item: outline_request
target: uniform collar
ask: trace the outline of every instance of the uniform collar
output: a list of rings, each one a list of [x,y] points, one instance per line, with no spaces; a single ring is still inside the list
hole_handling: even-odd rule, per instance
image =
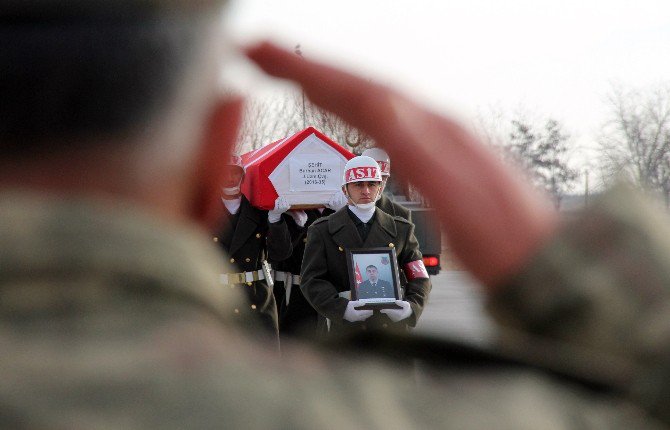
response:
[[[332,235],[334,235],[347,226],[351,226],[351,231],[349,232],[349,236],[358,237],[358,233],[356,233],[356,227],[353,221],[347,212],[348,210],[346,206],[328,217],[328,232]],[[396,237],[398,234],[395,223],[396,223],[395,219],[390,215],[379,209],[375,209],[375,221],[373,225],[373,231],[377,228],[381,229],[392,237]]]
[[[231,215],[235,215],[239,210],[242,201],[242,197],[241,195],[234,199],[228,199],[222,198],[222,201],[224,205],[227,210]]]
[[[376,207],[374,205],[369,209],[362,209],[354,205],[346,205],[350,213],[356,216],[356,218],[364,223],[368,223],[372,219],[374,218],[375,211]]]
[[[356,225],[362,224],[366,224],[370,227],[374,222],[376,217],[375,216],[376,211],[374,209],[372,212],[368,220],[364,221],[359,217],[355,211],[355,207],[353,210],[351,206],[346,206],[348,210],[347,211],[347,212],[352,220]]]

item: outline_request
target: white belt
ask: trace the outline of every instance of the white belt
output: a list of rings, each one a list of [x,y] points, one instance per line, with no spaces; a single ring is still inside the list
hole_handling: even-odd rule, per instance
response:
[[[265,276],[262,270],[258,270],[254,271],[236,273],[220,274],[220,283],[228,285],[245,283],[258,281],[260,280],[264,280]]]
[[[286,286],[289,284],[296,285],[300,285],[301,279],[300,275],[295,275],[289,272],[275,270],[273,273],[273,277],[276,282],[284,282]]]
[[[283,282],[285,287],[285,301],[287,306],[289,305],[292,287],[294,285],[299,286],[301,279],[300,275],[295,275],[289,272],[273,270],[273,275],[275,282]]]

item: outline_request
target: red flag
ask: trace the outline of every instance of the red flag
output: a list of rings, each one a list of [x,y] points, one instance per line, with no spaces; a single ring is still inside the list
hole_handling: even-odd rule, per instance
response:
[[[356,263],[355,270],[355,279],[356,287],[358,290],[359,285],[363,282],[361,273],[359,268],[358,263]]]

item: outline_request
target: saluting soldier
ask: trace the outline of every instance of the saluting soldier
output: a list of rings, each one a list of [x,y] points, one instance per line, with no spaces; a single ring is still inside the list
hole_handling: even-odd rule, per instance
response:
[[[380,148],[370,148],[364,151],[362,155],[371,157],[379,164],[381,172],[382,182],[381,192],[377,201],[376,206],[388,214],[402,217],[411,222],[411,211],[407,208],[393,201],[385,194],[383,192],[390,177],[390,158],[386,152]]]
[[[229,256],[229,261],[237,272],[221,274],[221,283],[228,288],[238,288],[243,290],[248,300],[248,306],[233,309],[242,319],[250,314],[258,317],[262,325],[278,340],[278,314],[276,301],[272,292],[269,265],[268,261],[278,261],[288,258],[292,251],[291,239],[286,221],[281,215],[291,207],[282,196],[276,200],[274,210],[266,211],[252,206],[246,197],[241,192],[241,185],[245,175],[245,170],[240,157],[234,154],[226,168],[222,200],[224,207],[224,215],[218,233],[214,239]]]
[[[416,325],[429,294],[431,286],[413,230],[414,226],[404,218],[390,215],[374,206],[382,186],[379,164],[369,156],[357,156],[348,161],[345,166],[342,189],[348,200],[348,205],[326,218],[319,219],[309,228],[302,269],[301,291],[320,316],[319,327],[321,331],[339,332],[349,330],[365,330],[371,328],[386,329],[390,328],[405,329]],[[349,249],[378,247],[395,248],[398,266],[404,273],[405,283],[401,300],[395,301],[400,309],[365,310],[356,308],[363,306],[362,301],[350,301],[350,283],[345,253]]]

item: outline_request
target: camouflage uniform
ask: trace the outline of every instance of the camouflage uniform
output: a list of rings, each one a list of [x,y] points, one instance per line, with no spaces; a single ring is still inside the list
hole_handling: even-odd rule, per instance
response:
[[[222,264],[212,243],[198,231],[157,222],[155,216],[129,207],[33,196],[3,192],[0,203],[0,428],[181,429],[185,428],[398,429],[466,428],[471,429],[661,429],[670,423],[668,397],[670,367],[668,326],[670,235],[664,218],[642,220],[639,202],[621,199],[616,193],[602,202],[611,215],[596,207],[580,224],[569,226],[490,303],[497,316],[517,331],[529,331],[536,338],[505,336],[503,347],[491,354],[438,340],[377,335],[357,340],[354,360],[285,347],[283,359],[235,330],[232,310],[242,303],[234,290],[220,290],[217,279]],[[421,357],[426,363],[416,382],[406,368],[393,366],[394,357]],[[384,360],[364,355],[362,349],[388,357]]]

